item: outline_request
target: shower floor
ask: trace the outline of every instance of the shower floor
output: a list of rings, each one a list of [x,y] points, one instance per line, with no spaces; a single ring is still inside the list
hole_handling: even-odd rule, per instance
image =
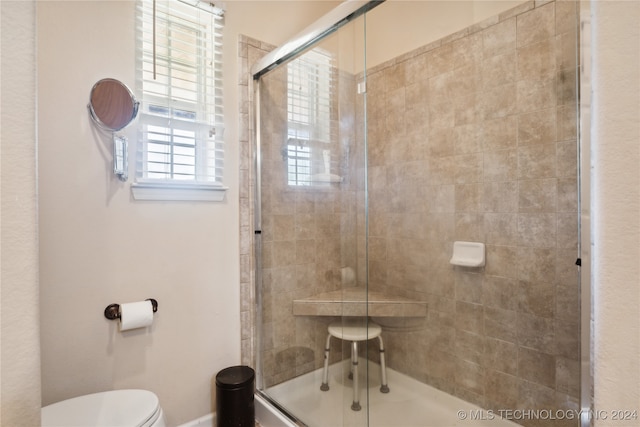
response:
[[[329,379],[330,391],[321,392],[322,368],[270,388],[267,393],[293,414],[310,427],[415,427],[515,427],[519,425],[507,420],[492,417],[490,413],[472,404],[450,395],[388,368],[387,376],[390,393],[384,394],[379,391],[379,365],[369,362],[370,383],[367,391],[363,372],[360,381],[361,392],[360,397],[361,411],[352,411],[350,408],[353,398],[351,385],[352,381],[348,379],[349,360],[329,366]],[[366,361],[361,359],[358,366],[366,367]]]

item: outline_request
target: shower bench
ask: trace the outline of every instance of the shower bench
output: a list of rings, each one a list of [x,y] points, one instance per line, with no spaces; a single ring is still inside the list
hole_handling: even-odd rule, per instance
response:
[[[368,296],[364,289],[353,287],[315,295],[310,297],[293,301],[293,314],[300,316],[320,316],[395,317],[425,317],[427,313],[427,302],[390,295],[380,292],[368,292]]]

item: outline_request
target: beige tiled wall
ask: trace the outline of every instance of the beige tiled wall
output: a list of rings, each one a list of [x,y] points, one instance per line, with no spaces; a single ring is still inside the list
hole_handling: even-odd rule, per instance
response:
[[[425,328],[416,332],[386,332],[389,366],[486,408],[577,408],[579,368],[579,299],[577,258],[576,23],[575,2],[527,2],[514,10],[384,64],[368,72],[368,133],[370,178],[370,290],[387,291],[429,301],[429,313]],[[468,269],[448,265],[454,239],[486,243],[486,268]]]
[[[429,301],[428,317],[422,329],[384,331],[389,367],[491,410],[576,408],[579,392],[579,291],[577,267],[577,195],[576,68],[577,20],[576,3],[571,1],[531,2],[368,70],[367,101],[369,220],[369,289]],[[265,259],[267,284],[282,283],[287,289],[271,288],[266,297],[280,311],[267,313],[268,322],[283,326],[267,330],[265,369],[272,369],[268,383],[276,383],[318,366],[326,328],[323,318],[300,319],[290,316],[291,299],[320,291],[319,283],[328,284],[327,291],[340,286],[334,270],[346,261],[335,253],[356,257],[359,282],[365,277],[363,233],[358,234],[357,255],[340,240],[310,243],[304,223],[310,210],[320,209],[328,235],[341,231],[357,205],[356,225],[364,222],[362,195],[361,165],[350,163],[353,182],[343,193],[330,191],[310,196],[305,193],[268,194],[267,201],[277,208],[277,215],[266,219]],[[243,331],[243,361],[252,362],[253,306],[250,227],[243,226]],[[450,266],[449,261],[454,240],[480,241],[486,244],[487,266],[476,270]],[[315,263],[324,263],[324,274],[302,266],[292,267],[305,247],[316,254]],[[516,420],[524,425],[576,425],[576,421]],[[362,156],[361,122],[356,121],[354,158]],[[267,228],[300,224],[272,241]],[[251,151],[243,148],[242,176],[249,180]],[[260,43],[244,39],[248,52],[262,52]],[[355,97],[356,120],[362,117],[362,100]],[[320,261],[319,251],[334,256],[331,261]],[[300,286],[300,277],[314,286]]]

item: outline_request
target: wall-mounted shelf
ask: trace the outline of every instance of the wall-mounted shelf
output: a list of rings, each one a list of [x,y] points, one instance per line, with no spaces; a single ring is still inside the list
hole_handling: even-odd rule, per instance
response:
[[[483,267],[485,264],[485,245],[482,243],[476,242],[454,241],[453,254],[449,264],[465,267]]]
[[[303,299],[293,300],[293,314],[299,316],[353,316],[364,317],[368,316],[387,317],[425,317],[427,313],[427,301],[419,301],[385,294],[378,292],[367,291],[363,288],[352,287],[316,295]]]

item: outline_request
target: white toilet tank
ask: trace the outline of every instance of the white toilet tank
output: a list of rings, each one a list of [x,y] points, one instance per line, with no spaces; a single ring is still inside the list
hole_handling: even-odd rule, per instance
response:
[[[157,397],[154,393],[146,390],[127,389],[103,392],[81,396],[52,404],[42,408],[42,427],[166,427],[164,416]]]

